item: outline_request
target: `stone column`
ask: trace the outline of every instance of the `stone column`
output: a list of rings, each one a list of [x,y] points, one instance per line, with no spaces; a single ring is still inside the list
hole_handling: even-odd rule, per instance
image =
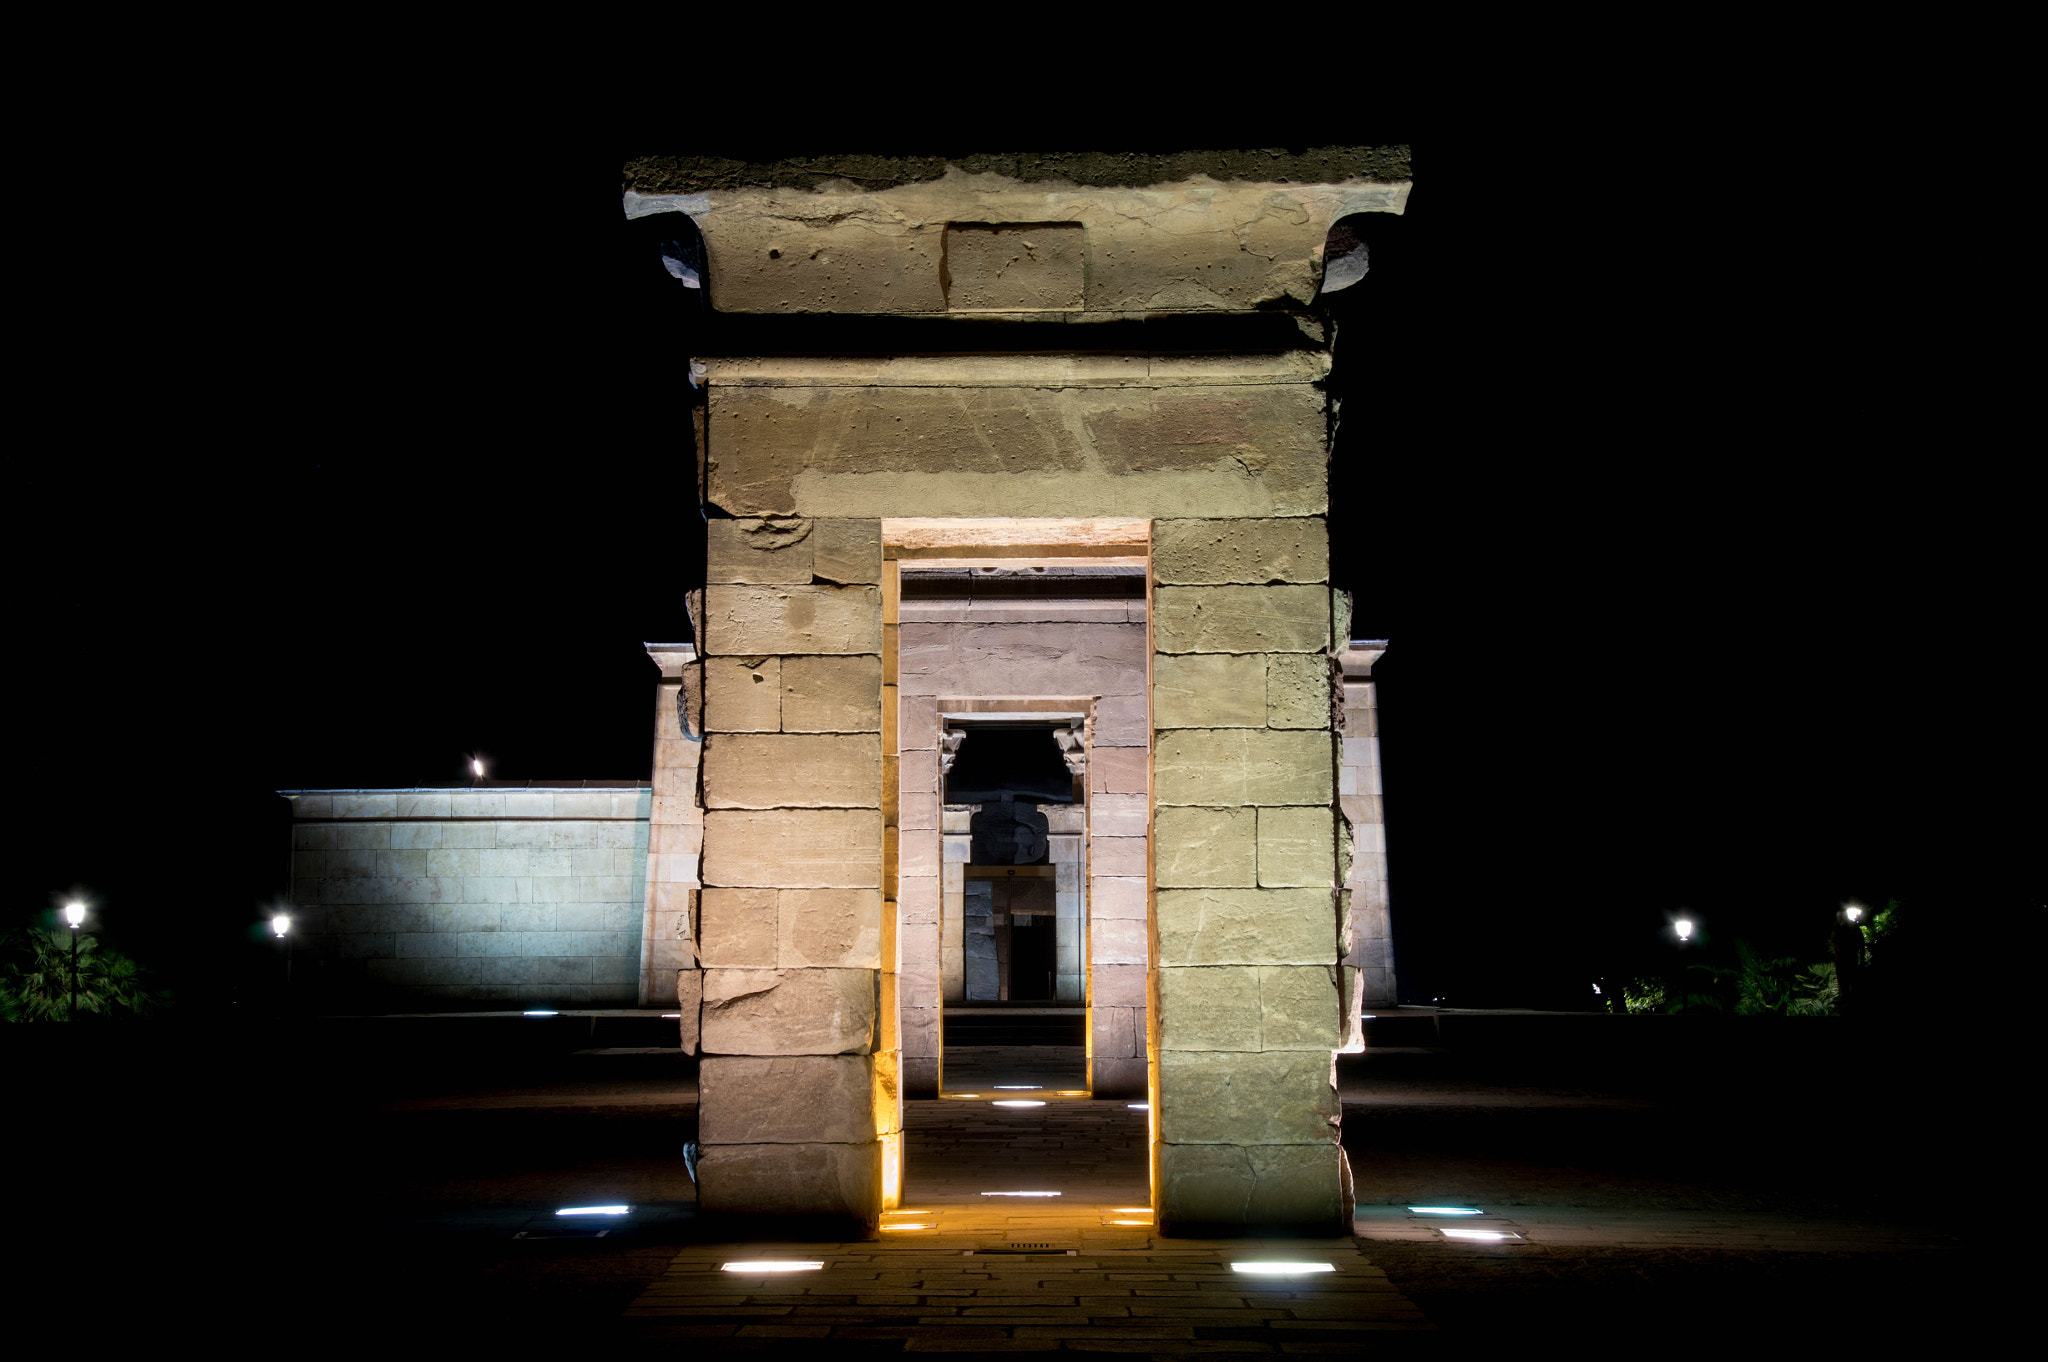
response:
[[[1155,521],[1153,542],[1154,906],[1155,1204],[1163,1233],[1340,1232],[1348,1209],[1333,1066],[1338,1043],[1336,807],[1326,529],[1321,518]]]
[[[901,1134],[895,1058],[882,1022],[885,861],[881,695],[884,637],[879,524],[873,520],[728,519],[709,521],[707,579],[700,641],[705,663],[704,826],[699,1197],[706,1212],[850,1217],[872,1226],[884,1205],[884,1143]]]
[[[686,1053],[696,1052],[701,980],[694,943],[703,821],[697,788],[701,745],[702,674],[692,644],[646,644],[648,652],[662,673],[657,692],[656,735],[640,969],[639,1001],[641,1006],[678,1005],[681,1018],[682,1046]]]
[[[1346,877],[1340,943],[1345,986],[1347,1050],[1363,1050],[1360,1014],[1366,1008],[1396,1006],[1397,998],[1387,884],[1387,866],[1372,667],[1385,650],[1386,640],[1352,640],[1340,656],[1344,692],[1339,799],[1349,831],[1350,859]]]

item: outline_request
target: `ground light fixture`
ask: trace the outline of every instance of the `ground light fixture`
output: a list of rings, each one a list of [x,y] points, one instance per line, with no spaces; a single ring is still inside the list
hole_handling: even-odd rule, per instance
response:
[[[558,1011],[543,1009],[530,1009],[525,1011],[522,1015],[530,1017],[550,1017],[559,1015]]]
[[[631,1207],[627,1205],[601,1205],[557,1209],[556,1216],[613,1216],[624,1215],[630,1212]]]
[[[1034,1198],[1057,1197],[1062,1194],[1058,1191],[1032,1190],[1020,1190],[1016,1191],[983,1191],[980,1195],[990,1197],[1015,1197]]]
[[[1150,1111],[1150,1106],[1149,1102],[1127,1103],[1127,1109],[1141,1111]]]
[[[913,1222],[911,1223],[885,1224],[878,1227],[884,1231],[895,1231],[920,1230],[932,1228],[933,1224],[922,1222]]]
[[[1420,1206],[1413,1205],[1405,1207],[1408,1212],[1415,1214],[1446,1216],[1476,1216],[1486,1214],[1482,1209],[1465,1207],[1447,1206]]]
[[[1323,1262],[1295,1262],[1277,1261],[1273,1262],[1232,1262],[1231,1267],[1234,1272],[1252,1275],[1291,1276],[1335,1272],[1334,1264]]]
[[[728,1272],[745,1273],[777,1273],[822,1270],[824,1263],[818,1260],[744,1260],[721,1263],[721,1270]]]
[[[994,1100],[991,1105],[1002,1107],[1016,1108],[1041,1107],[1046,1105],[1045,1100],[1033,1099]]]
[[[1441,1228],[1438,1232],[1447,1238],[1460,1240],[1493,1242],[1518,1239],[1520,1235],[1509,1231],[1449,1228]]]
[[[992,1085],[997,1090],[1024,1091],[1033,1091],[1042,1090],[1042,1085]]]

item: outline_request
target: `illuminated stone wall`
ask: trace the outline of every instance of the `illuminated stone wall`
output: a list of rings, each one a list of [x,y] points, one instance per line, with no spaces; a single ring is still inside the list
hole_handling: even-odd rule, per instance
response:
[[[328,1005],[433,1010],[486,1006],[631,1007],[640,1002],[650,795],[645,785],[593,782],[566,787],[287,791],[293,814],[293,887],[296,983]]]
[[[946,874],[925,861],[938,757],[911,728],[914,626],[902,612],[901,572],[935,557],[1135,562],[1147,571],[1145,682],[1121,759],[1101,764],[1120,827],[1093,826],[1090,873],[1121,882],[1116,903],[1145,917],[1126,1015],[1144,1020],[1155,1211],[1166,1234],[1341,1230],[1352,1198],[1339,1138],[1333,1055],[1348,1043],[1344,996],[1364,993],[1358,924],[1343,917],[1361,809],[1339,809],[1348,715],[1338,680],[1349,614],[1327,580],[1328,331],[1313,312],[1331,223],[1352,212],[1401,211],[1409,186],[1374,176],[1399,160],[1362,149],[1313,159],[1353,170],[1265,180],[1236,171],[1083,186],[953,170],[855,183],[804,172],[670,161],[628,167],[627,215],[686,213],[703,233],[712,318],[749,313],[744,327],[707,327],[697,453],[711,542],[697,638],[703,656],[702,1203],[707,1211],[834,1214],[872,1220],[897,1194],[904,1019],[942,983],[923,941]],[[1031,694],[1008,675],[961,685],[965,696]]]

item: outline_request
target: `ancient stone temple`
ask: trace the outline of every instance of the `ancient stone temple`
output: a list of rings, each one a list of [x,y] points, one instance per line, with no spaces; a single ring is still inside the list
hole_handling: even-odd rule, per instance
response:
[[[949,1001],[1036,996],[1085,1006],[1091,1093],[1149,1097],[1154,1205],[1162,1230],[1335,1229],[1349,1216],[1332,1056],[1357,1044],[1360,1007],[1391,990],[1369,670],[1381,644],[1350,644],[1348,599],[1329,585],[1327,338],[1315,299],[1365,268],[1356,215],[1401,212],[1409,184],[1401,155],[1358,150],[1165,158],[1007,157],[959,163],[863,160],[858,180],[824,164],[648,158],[627,167],[626,215],[664,219],[672,274],[703,291],[716,324],[694,365],[699,489],[710,531],[695,650],[656,649],[675,702],[664,701],[649,845],[650,911],[696,946],[677,996],[700,1019],[703,1207],[710,1211],[850,1214],[871,1221],[900,1194],[903,1098],[946,1092],[942,1012]]]
[[[904,1100],[949,1096],[947,1027],[972,1009],[1024,1006],[1075,1018],[1086,1047],[1074,1094],[1148,1102],[1153,1210],[1163,1233],[1331,1232],[1348,1225],[1351,1182],[1339,1141],[1334,1055],[1359,1046],[1361,1009],[1394,1002],[1371,670],[1385,644],[1350,639],[1350,598],[1329,583],[1329,333],[1317,297],[1364,274],[1370,215],[1401,212],[1409,189],[1404,151],[1358,148],[1152,157],[1032,156],[758,164],[654,157],[626,166],[625,209],[701,312],[701,352],[676,380],[674,444],[709,527],[706,562],[675,564],[696,640],[647,646],[661,674],[652,787],[292,792],[305,952],[369,987],[461,1005],[673,1005],[700,1066],[699,1202],[706,1212],[850,1217],[871,1224],[902,1195]]]

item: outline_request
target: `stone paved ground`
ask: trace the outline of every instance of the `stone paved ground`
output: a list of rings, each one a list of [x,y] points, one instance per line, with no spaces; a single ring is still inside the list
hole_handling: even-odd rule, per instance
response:
[[[2033,1257],[2000,1247],[2000,1206],[2024,1198],[1982,1122],[1904,1121],[1910,1106],[1860,1112],[1725,1091],[1682,1102],[1636,1085],[1458,1071],[1427,1055],[1345,1061],[1346,1144],[1361,1177],[1358,1238],[1285,1248],[1340,1269],[1314,1281],[1248,1284],[1227,1273],[1229,1259],[1282,1246],[1153,1240],[1147,1227],[1102,1224],[1143,1203],[1142,1114],[1120,1103],[1061,1102],[1009,1112],[963,1101],[913,1107],[908,1210],[937,1211],[934,1231],[895,1231],[866,1244],[722,1243],[697,1219],[679,1151],[695,1129],[694,1082],[676,1057],[586,1054],[486,1065],[438,1060],[399,1073],[380,1062],[351,1070],[286,1049],[227,1051],[219,1047],[113,1048],[48,1072],[17,1066],[16,1091],[35,1095],[32,1138],[22,1146],[21,1299],[148,1345],[246,1343],[307,1349],[348,1336],[371,1347],[605,1347],[611,1334],[693,1354],[817,1349],[816,1330],[883,1330],[875,1336],[826,1335],[833,1351],[1093,1349],[1147,1353],[1438,1350],[1471,1339],[1484,1349],[1563,1342],[1680,1352],[1708,1337],[1753,1351],[1843,1335],[1893,1343],[1921,1329],[1953,1343],[1992,1336],[1988,1322],[2019,1299],[2005,1280]],[[564,1204],[611,1200],[637,1207],[626,1228],[601,1240],[522,1238]],[[1518,1241],[1454,1242],[1404,1206],[1442,1201],[1479,1204]],[[802,1282],[735,1279],[715,1266],[737,1255],[802,1250],[832,1265]],[[980,1190],[1026,1190],[1056,1178],[1060,1209],[985,1206]],[[1075,1255],[983,1250],[1067,1241]],[[1972,1089],[1957,1088],[1943,1109],[1971,1115]],[[1944,1078],[1923,1068],[1923,1093]]]

